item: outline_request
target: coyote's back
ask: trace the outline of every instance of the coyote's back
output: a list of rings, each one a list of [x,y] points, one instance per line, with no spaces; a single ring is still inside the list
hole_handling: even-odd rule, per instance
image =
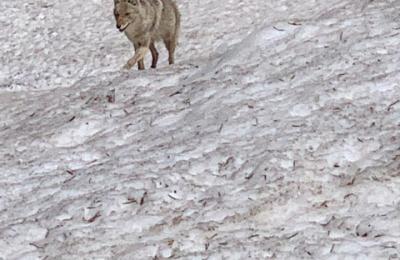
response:
[[[156,68],[159,55],[154,43],[157,41],[163,41],[169,53],[169,63],[173,65],[175,50],[177,45],[180,27],[180,14],[176,4],[173,0],[114,0],[114,13],[118,29],[126,34],[129,40],[133,43],[135,50],[135,54],[124,67],[130,69],[134,64],[138,63],[139,69],[144,69],[144,57],[149,49],[152,55],[152,68]]]

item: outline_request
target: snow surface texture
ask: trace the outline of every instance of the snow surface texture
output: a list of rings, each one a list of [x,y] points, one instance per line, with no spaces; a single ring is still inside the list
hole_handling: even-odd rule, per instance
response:
[[[400,71],[400,8],[397,0],[356,1],[352,0],[315,1],[285,0],[275,1],[226,0],[178,1],[183,17],[182,35],[176,65],[167,67],[165,50],[161,52],[160,68],[156,70],[120,72],[121,68],[133,52],[128,40],[116,30],[112,15],[112,1],[1,0],[0,132],[0,259],[236,259],[299,258],[332,259],[400,259]]]

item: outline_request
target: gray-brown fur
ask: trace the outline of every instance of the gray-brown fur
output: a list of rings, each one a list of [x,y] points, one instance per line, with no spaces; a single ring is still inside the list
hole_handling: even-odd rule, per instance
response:
[[[154,43],[158,41],[163,41],[169,53],[169,64],[173,64],[175,51],[177,44],[180,26],[180,14],[174,1],[172,0],[114,0],[114,13],[118,29],[126,35],[133,44],[135,49],[135,54],[127,63],[124,68],[129,69],[137,63],[140,70],[144,70],[144,55],[150,50],[152,57],[152,68],[156,68],[159,55]]]

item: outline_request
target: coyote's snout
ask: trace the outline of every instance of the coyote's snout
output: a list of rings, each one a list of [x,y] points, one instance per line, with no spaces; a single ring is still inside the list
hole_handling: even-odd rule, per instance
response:
[[[156,68],[159,54],[155,46],[156,41],[163,41],[169,53],[169,64],[174,64],[174,56],[178,38],[180,23],[180,14],[174,1],[172,0],[114,0],[114,14],[116,21],[116,26],[119,31],[124,33],[133,44],[135,50],[135,54],[127,63],[124,68],[129,69],[137,63],[140,70],[144,70],[144,58],[149,49],[152,55],[152,68]]]

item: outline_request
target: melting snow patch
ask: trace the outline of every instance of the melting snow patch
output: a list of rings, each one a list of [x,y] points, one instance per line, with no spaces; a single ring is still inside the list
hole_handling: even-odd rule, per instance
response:
[[[290,115],[294,116],[294,117],[298,116],[303,117],[309,116],[310,115],[312,111],[310,107],[310,105],[304,104],[300,104],[293,106],[293,107],[290,111]]]
[[[52,138],[51,142],[55,144],[58,147],[73,147],[82,144],[97,133],[101,131],[102,127],[101,122],[97,121],[92,121],[86,120],[74,124],[63,129],[62,129],[60,133]]]

